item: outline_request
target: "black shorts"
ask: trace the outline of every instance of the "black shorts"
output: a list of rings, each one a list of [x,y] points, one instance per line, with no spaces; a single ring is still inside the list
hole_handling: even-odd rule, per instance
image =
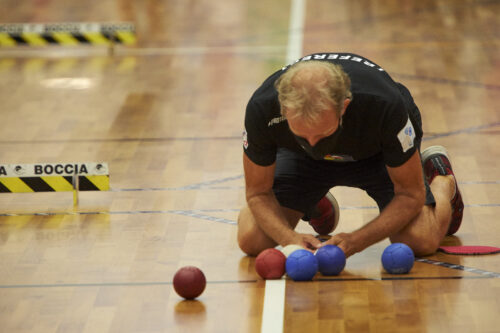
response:
[[[364,190],[377,204],[380,211],[394,198],[394,187],[387,170],[381,154],[363,160],[352,162],[336,162],[316,160],[283,148],[278,150],[273,188],[274,193],[280,205],[305,213],[304,220],[308,220],[308,216],[317,203],[323,198],[330,189],[336,186],[354,187]],[[435,205],[435,200],[428,183],[424,179],[426,190],[426,205]]]

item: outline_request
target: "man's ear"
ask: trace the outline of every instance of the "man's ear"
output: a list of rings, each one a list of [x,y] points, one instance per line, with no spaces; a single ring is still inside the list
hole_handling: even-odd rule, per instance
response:
[[[343,109],[341,113],[341,115],[342,117],[345,112],[347,108],[351,101],[351,99],[346,98],[344,101],[344,105]]]

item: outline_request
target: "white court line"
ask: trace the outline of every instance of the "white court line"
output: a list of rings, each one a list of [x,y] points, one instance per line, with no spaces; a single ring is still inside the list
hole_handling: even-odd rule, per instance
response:
[[[261,333],[283,333],[284,308],[285,296],[286,279],[281,279],[279,280],[266,280],[264,302],[262,320]]]
[[[306,6],[306,0],[292,0],[289,27],[287,54],[286,60],[289,65],[296,60],[301,57],[303,50],[303,34],[305,18]]]
[[[282,333],[283,329],[286,282],[285,278],[278,280],[266,280],[264,302],[262,320],[261,333]],[[302,56],[304,21],[305,23],[306,0],[292,0],[291,5],[290,21],[289,25],[288,44],[286,58],[287,63],[290,64]]]

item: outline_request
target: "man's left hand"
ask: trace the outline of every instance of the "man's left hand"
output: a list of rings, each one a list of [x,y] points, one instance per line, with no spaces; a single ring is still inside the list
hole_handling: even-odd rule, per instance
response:
[[[353,235],[350,233],[340,233],[333,236],[327,241],[323,243],[323,246],[328,244],[335,245],[342,249],[346,257],[346,258],[354,254],[359,251],[358,250]]]

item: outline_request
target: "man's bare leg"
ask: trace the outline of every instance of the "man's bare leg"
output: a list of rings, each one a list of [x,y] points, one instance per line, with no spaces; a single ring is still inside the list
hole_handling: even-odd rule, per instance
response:
[[[238,243],[242,251],[251,256],[256,256],[265,249],[274,247],[278,245],[275,241],[268,237],[257,224],[251,211],[246,205],[240,212],[238,219]],[[281,207],[284,214],[290,226],[291,226],[294,230],[303,214],[303,213],[287,208]]]
[[[421,212],[404,228],[399,232],[390,238],[391,242],[401,242],[406,244],[411,247],[417,256],[430,255],[436,251],[448,230],[450,223],[452,211],[450,202],[456,192],[454,176],[436,176],[430,186],[436,202],[436,207],[424,206]]]

